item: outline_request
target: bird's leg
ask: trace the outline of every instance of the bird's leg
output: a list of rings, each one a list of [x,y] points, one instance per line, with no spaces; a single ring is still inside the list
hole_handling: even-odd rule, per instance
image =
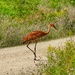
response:
[[[34,55],[35,52],[29,47],[30,41],[27,45],[27,48],[31,50],[33,53]]]
[[[34,57],[35,55],[34,60],[36,60],[36,49],[37,41],[36,41],[34,49]]]

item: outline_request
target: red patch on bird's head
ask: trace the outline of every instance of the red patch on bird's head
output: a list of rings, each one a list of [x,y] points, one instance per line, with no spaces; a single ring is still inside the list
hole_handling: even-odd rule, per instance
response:
[[[50,24],[50,26],[56,29],[57,30],[58,30],[55,26],[54,24]]]
[[[50,24],[51,27],[54,27],[54,24]]]

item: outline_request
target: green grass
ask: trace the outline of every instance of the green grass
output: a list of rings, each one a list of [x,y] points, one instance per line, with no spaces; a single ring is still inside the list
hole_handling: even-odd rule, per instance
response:
[[[37,6],[40,0],[37,1],[33,0],[9,0],[11,1],[7,0],[1,0],[0,2],[0,6],[1,10],[0,8],[0,14],[7,15],[12,16],[10,17],[15,17],[16,16],[21,17],[26,16],[32,13],[36,10],[37,10],[36,6]]]
[[[75,1],[73,0],[62,0],[64,1],[56,0],[9,0],[11,1],[7,0],[0,0],[0,47],[5,47],[12,46],[21,45],[21,41],[23,36],[30,32],[34,30],[39,30],[46,31],[47,29],[47,25],[51,23],[54,23],[58,29],[58,31],[57,31],[53,29],[51,30],[51,34],[50,34],[46,37],[41,40],[43,41],[53,39],[64,37],[71,36],[75,34],[75,26],[74,28],[75,22]]]
[[[75,43],[73,42],[67,42],[63,48],[62,49],[60,48],[56,48],[49,46],[48,48],[47,57],[48,61],[46,67],[45,65],[41,65],[44,66],[41,70],[40,72],[43,73],[41,75],[44,73],[46,75],[74,75],[75,73]]]

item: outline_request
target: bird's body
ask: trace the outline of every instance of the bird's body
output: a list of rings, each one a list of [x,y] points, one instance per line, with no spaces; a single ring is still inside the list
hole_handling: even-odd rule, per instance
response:
[[[30,41],[31,42],[36,41],[40,38],[46,35],[47,35],[47,33],[40,31],[34,31],[32,32],[27,35],[23,37],[23,43],[27,42],[25,41]]]
[[[47,32],[39,31],[34,31],[23,37],[22,41],[23,45],[25,42],[28,42],[27,47],[28,48],[30,49],[33,53],[35,57],[34,56],[34,60],[36,60],[36,45],[38,40],[42,37],[46,35],[50,32],[51,27],[54,27],[56,30],[56,26],[55,28],[54,24],[50,24],[48,27],[48,31]],[[35,42],[34,52],[31,48],[29,48],[29,45],[31,42]]]

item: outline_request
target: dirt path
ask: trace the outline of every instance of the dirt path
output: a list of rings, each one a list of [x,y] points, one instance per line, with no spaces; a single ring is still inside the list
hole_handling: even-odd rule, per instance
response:
[[[33,57],[33,53],[28,49],[27,48],[25,45],[21,46],[6,48],[0,49],[0,75],[28,75],[24,73],[28,71],[31,70],[31,68],[35,69],[36,65],[34,64]],[[62,39],[52,40],[51,41],[41,42],[37,44],[37,58],[40,58],[41,56],[42,60],[45,60],[46,59],[45,55],[46,56],[47,47],[50,45],[55,47],[62,46],[65,44],[63,43],[69,40],[70,41],[71,40],[75,41],[75,36],[71,37]],[[30,47],[33,48],[34,44],[31,44]]]

